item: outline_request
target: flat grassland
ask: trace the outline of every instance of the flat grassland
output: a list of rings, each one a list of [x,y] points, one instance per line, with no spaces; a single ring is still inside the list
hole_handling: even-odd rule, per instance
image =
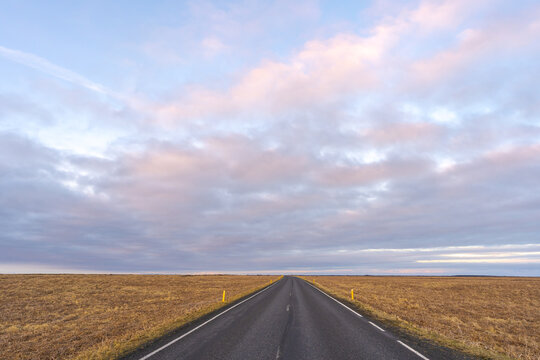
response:
[[[162,335],[204,314],[223,306],[221,293],[226,289],[228,301],[232,301],[268,284],[278,276],[250,276],[216,275],[187,276],[171,275],[0,275],[0,359],[113,359],[130,351],[147,341]]]
[[[484,358],[501,359],[540,359],[540,278],[474,277],[382,277],[360,276],[302,276],[329,293],[351,303],[358,308],[385,323],[400,327],[411,333],[432,339],[438,342]],[[354,289],[355,301],[350,300],[350,289]]]

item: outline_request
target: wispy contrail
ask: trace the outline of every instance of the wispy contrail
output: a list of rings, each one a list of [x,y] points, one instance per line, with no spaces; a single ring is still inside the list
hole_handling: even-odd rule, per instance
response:
[[[0,55],[10,60],[27,66],[43,72],[55,77],[83,87],[96,92],[117,98],[122,97],[113,91],[74,72],[56,65],[43,58],[40,57],[33,54],[7,48],[0,46]]]

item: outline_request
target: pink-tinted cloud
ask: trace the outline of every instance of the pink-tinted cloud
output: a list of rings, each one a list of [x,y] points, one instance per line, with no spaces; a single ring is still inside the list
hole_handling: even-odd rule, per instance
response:
[[[318,108],[322,106],[344,106],[351,97],[364,96],[387,86],[390,77],[398,74],[398,78],[413,75],[413,82],[424,78],[433,72],[440,74],[442,65],[430,65],[423,59],[417,60],[394,56],[406,45],[407,39],[418,37],[417,32],[428,34],[456,27],[472,13],[483,6],[484,2],[471,3],[464,1],[426,2],[415,9],[404,9],[396,15],[382,20],[364,36],[348,33],[341,33],[328,38],[307,41],[301,48],[284,61],[263,58],[257,66],[242,70],[226,90],[218,90],[204,86],[188,86],[170,102],[152,105],[150,112],[156,114],[154,120],[167,124],[183,123],[202,118],[234,118],[240,114],[264,113],[271,116],[293,111]],[[411,66],[415,69],[426,66],[426,71],[419,72],[415,70],[409,75]]]
[[[540,35],[540,27],[537,19],[540,12],[540,8],[527,9],[527,14],[518,19],[499,19],[488,24],[481,28],[468,28],[459,32],[456,45],[449,49],[445,49],[428,58],[420,59],[412,64],[412,80],[427,85],[431,85],[435,82],[440,81],[473,65],[478,64],[497,56],[507,57],[516,52],[520,53],[523,48],[537,47],[537,39]]]
[[[310,41],[287,62],[265,61],[258,67],[248,70],[238,81],[225,92],[198,88],[188,89],[187,95],[170,104],[157,108],[158,119],[162,118],[174,122],[209,116],[230,116],[247,111],[261,111],[265,113],[279,113],[289,109],[299,109],[317,104],[334,103],[349,93],[369,89],[378,81],[370,69],[370,63],[377,61],[384,49],[384,40],[376,37],[365,39],[352,35],[340,35],[325,41]]]

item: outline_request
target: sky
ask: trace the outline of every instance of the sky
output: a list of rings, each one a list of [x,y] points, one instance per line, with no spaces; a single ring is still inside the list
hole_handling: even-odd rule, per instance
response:
[[[309,1],[32,1],[0,0],[0,273],[250,273],[424,275],[466,274],[540,276],[540,27],[540,3],[535,0]]]

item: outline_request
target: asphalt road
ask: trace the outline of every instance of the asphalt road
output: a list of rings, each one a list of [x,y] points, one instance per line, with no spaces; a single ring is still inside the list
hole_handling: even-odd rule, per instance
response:
[[[395,336],[388,330],[353,311],[299,278],[285,277],[261,292],[231,307],[188,327],[128,356],[126,360],[220,359],[237,360],[255,359],[259,360],[290,359],[296,360],[349,359],[412,359],[466,359],[467,357],[447,349],[435,346],[421,340]]]

